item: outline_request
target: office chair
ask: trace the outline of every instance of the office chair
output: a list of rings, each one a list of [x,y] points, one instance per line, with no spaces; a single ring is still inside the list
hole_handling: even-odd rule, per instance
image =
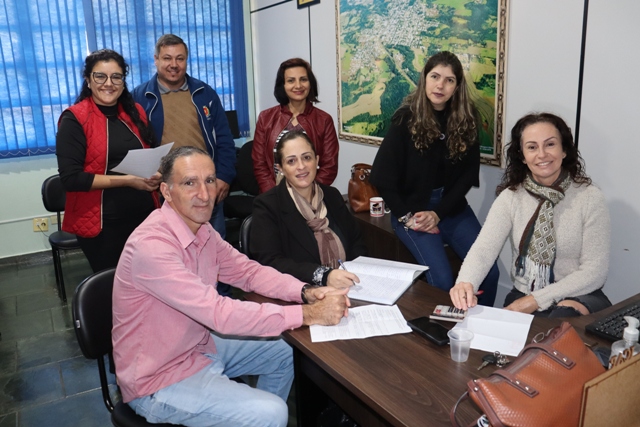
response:
[[[240,252],[246,255],[251,258],[249,251],[249,245],[250,231],[252,220],[252,215],[248,215],[243,221],[240,228],[239,239],[239,248]]]
[[[117,427],[145,427],[150,426],[163,427],[176,426],[172,424],[150,424],[142,417],[136,414],[130,406],[120,401],[113,403],[108,386],[104,357],[112,352],[112,340],[111,336],[112,324],[112,295],[115,267],[94,274],[85,279],[76,289],[72,303],[73,324],[77,340],[84,356],[89,359],[97,360],[104,404],[111,413],[112,424]]]
[[[44,180],[41,191],[43,203],[46,210],[50,212],[56,212],[57,216],[57,223],[58,231],[54,232],[49,235],[49,241],[52,251],[53,260],[56,282],[60,297],[65,304],[67,300],[62,270],[60,250],[80,249],[78,241],[75,235],[61,230],[61,212],[65,210],[66,194],[61,182],[59,175],[54,175]]]
[[[232,136],[235,139],[241,138],[237,113],[237,110],[229,110],[224,112],[225,113],[229,126]]]
[[[227,218],[237,218],[242,220],[252,213],[252,207],[254,198],[259,194],[259,186],[255,177],[253,169],[252,151],[253,141],[248,141],[239,149],[237,158],[236,169],[236,177],[230,188],[230,194],[225,200],[223,205],[224,215]],[[240,192],[242,194],[231,194]]]

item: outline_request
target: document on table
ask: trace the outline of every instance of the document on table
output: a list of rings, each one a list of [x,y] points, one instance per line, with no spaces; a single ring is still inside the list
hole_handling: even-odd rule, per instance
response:
[[[471,344],[471,348],[492,352],[499,351],[502,355],[517,356],[526,344],[528,334],[534,315],[478,305],[469,309],[464,321],[456,325],[453,329],[462,328],[469,329],[475,334]]]
[[[151,149],[143,149],[129,150],[123,161],[110,171],[133,175],[145,178],[149,178],[157,172],[162,158],[169,152],[174,143],[173,142]]]
[[[360,283],[350,288],[348,296],[353,299],[389,305],[394,304],[419,275],[428,270],[427,266],[405,263],[361,256],[354,260],[344,263],[349,272],[356,274],[360,280]]]
[[[311,325],[310,330],[312,342],[321,342],[337,340],[357,339],[375,336],[382,336],[403,333],[409,333],[411,330],[396,304],[392,306],[368,305],[349,309],[349,316],[341,320],[339,324],[332,326]]]

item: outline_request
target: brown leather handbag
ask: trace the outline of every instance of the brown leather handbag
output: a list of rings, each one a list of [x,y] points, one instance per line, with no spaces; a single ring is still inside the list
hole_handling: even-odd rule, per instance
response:
[[[351,167],[351,177],[348,186],[348,199],[351,207],[354,212],[363,212],[369,210],[369,199],[372,197],[377,197],[378,193],[374,186],[370,183],[369,178],[372,166],[368,164],[358,163]]]
[[[593,352],[585,346],[581,338],[569,323],[564,322],[558,327],[554,328],[542,339],[525,346],[517,358],[503,369],[498,369],[488,377],[469,381],[467,390],[451,410],[450,417],[453,426],[459,426],[455,416],[458,405],[469,396],[488,419],[492,427],[511,426],[525,427],[566,426],[578,426],[580,414],[583,387],[584,383],[604,372],[604,368]]]

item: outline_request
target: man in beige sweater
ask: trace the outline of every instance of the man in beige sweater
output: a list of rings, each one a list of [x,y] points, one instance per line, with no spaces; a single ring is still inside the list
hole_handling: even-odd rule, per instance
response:
[[[157,72],[150,80],[136,87],[133,92],[134,100],[143,106],[152,125],[157,139],[163,144],[174,142],[173,149],[183,146],[195,146],[209,153],[213,160],[216,168],[218,194],[210,222],[224,240],[226,232],[222,201],[227,197],[230,185],[237,174],[235,170],[236,152],[235,145],[221,101],[214,89],[207,84],[186,74],[188,48],[185,42],[178,36],[171,34],[165,34],[158,39],[155,48],[154,60]],[[219,292],[224,295],[229,295],[230,291],[228,285],[218,287]]]

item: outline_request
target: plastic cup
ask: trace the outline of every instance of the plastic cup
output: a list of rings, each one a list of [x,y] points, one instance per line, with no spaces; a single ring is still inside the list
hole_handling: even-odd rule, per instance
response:
[[[450,340],[450,345],[451,357],[454,362],[466,362],[468,358],[471,346],[471,342],[474,336],[473,332],[467,329],[455,328],[448,331],[448,336]]]

